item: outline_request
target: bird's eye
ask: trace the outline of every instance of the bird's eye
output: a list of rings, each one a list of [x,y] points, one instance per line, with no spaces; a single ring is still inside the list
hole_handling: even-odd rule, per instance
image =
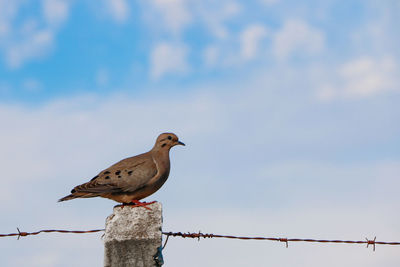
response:
[[[168,136],[168,139],[171,140],[173,138],[170,136]]]

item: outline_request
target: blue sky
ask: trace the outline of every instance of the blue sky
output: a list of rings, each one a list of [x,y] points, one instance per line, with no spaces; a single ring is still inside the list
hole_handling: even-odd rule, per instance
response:
[[[399,1],[294,1],[272,0],[246,1],[200,1],[172,0],[130,1],[123,0],[77,1],[70,0],[16,1],[0,1],[0,118],[2,137],[0,141],[0,159],[3,176],[0,190],[1,212],[0,232],[14,232],[16,226],[26,232],[46,228],[84,229],[102,228],[115,203],[100,198],[57,203],[73,186],[85,182],[103,169],[121,159],[150,149],[159,133],[173,130],[187,146],[171,150],[172,167],[170,177],[161,190],[147,199],[162,201],[164,208],[164,231],[199,231],[226,234],[290,237],[357,239],[399,240],[398,219],[400,156],[400,107]],[[259,255],[268,255],[268,260],[275,266],[398,266],[398,247],[381,247],[374,253],[361,247],[294,244],[288,249],[274,243],[209,240],[199,241],[171,239],[164,254],[167,266],[259,266]],[[70,266],[70,258],[80,258],[73,266],[101,266],[103,249],[100,235],[76,236],[44,235],[20,240],[0,239],[2,266],[20,266],[27,262],[34,266]]]
[[[317,64],[336,65],[344,62],[349,56],[360,57],[366,54],[380,57],[388,47],[399,56],[395,49],[399,42],[378,44],[386,40],[373,40],[374,46],[369,42],[380,34],[399,32],[390,20],[395,20],[395,11],[390,8],[397,5],[395,1],[386,1],[382,4],[348,0],[345,4],[334,1],[317,2],[313,1],[303,2],[291,1],[277,4],[272,1],[251,1],[247,3],[223,1],[217,4],[212,1],[200,3],[151,2],[137,1],[130,3],[123,1],[102,1],[98,4],[86,1],[3,1],[1,30],[2,63],[0,67],[1,87],[1,101],[24,102],[42,102],[57,98],[86,93],[101,95],[122,91],[131,94],[145,93],[150,90],[162,91],[168,85],[180,91],[205,81],[219,81],[230,80],[234,77],[243,78],[261,67],[274,68],[283,61],[298,66]],[[286,40],[296,30],[303,40]],[[382,29],[374,29],[373,21],[380,21]]]

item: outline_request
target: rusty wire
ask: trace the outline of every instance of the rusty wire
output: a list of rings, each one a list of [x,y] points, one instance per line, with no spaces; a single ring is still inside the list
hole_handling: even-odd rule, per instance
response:
[[[360,240],[356,241],[352,240],[326,240],[303,238],[287,238],[265,237],[247,237],[241,236],[223,235],[217,234],[203,233],[199,231],[198,233],[194,233],[170,232],[163,232],[161,233],[167,237],[163,248],[165,247],[170,236],[175,237],[189,238],[193,238],[198,239],[199,242],[201,238],[223,238],[228,239],[251,240],[262,240],[282,242],[288,247],[288,242],[300,242],[323,243],[334,243],[357,244],[366,244],[367,249],[371,244],[374,252],[377,245],[400,245],[400,242],[392,242],[376,241],[376,237],[373,239]],[[6,237],[17,236],[18,241],[22,237],[33,235],[37,235],[41,233],[51,233],[55,232],[60,233],[72,233],[76,234],[93,233],[104,231],[106,229],[82,230],[42,230],[34,232],[21,232],[18,227],[17,230],[18,232],[14,233],[4,234],[0,234],[0,237]]]
[[[32,235],[37,235],[41,233],[50,233],[54,232],[61,233],[73,233],[77,234],[88,233],[93,233],[97,232],[104,231],[104,229],[86,230],[88,231],[76,230],[42,230],[34,232],[21,232],[18,227],[17,229],[17,233],[4,234],[0,234],[0,237],[4,237],[15,236],[19,237],[17,238],[19,241],[20,237],[22,237]]]
[[[377,244],[382,245],[400,245],[400,242],[390,242],[376,241],[376,237],[371,240],[367,238],[361,241],[345,240],[323,240],[313,239],[305,238],[307,239],[297,238],[286,238],[264,237],[247,237],[226,235],[212,234],[197,232],[199,233],[193,233],[171,232],[162,232],[163,235],[176,237],[189,238],[194,238],[200,240],[200,238],[224,238],[229,239],[252,240],[264,240],[273,241],[284,242],[287,248],[289,242],[301,242],[324,243],[335,243],[358,244],[366,244],[368,249],[371,244],[374,252]]]

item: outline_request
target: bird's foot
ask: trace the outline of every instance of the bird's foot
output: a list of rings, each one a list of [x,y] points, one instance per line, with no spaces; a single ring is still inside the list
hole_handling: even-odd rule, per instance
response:
[[[141,207],[145,207],[143,208],[150,210],[152,209],[148,207],[147,206],[156,202],[157,201],[145,202],[141,202],[137,200],[133,200],[129,203],[124,203],[121,205],[119,206],[122,208],[125,206]]]

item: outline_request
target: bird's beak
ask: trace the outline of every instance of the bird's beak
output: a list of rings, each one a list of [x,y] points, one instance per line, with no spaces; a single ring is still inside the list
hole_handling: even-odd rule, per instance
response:
[[[182,145],[185,146],[185,144],[183,142],[179,141],[177,143],[178,145]]]

